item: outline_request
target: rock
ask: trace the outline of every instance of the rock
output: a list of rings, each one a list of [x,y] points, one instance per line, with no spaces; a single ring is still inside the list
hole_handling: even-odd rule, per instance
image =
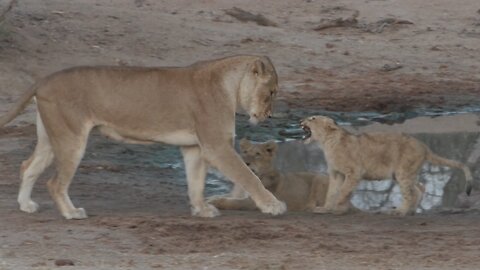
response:
[[[58,266],[74,266],[74,262],[72,260],[68,259],[59,259],[55,260],[55,265]]]

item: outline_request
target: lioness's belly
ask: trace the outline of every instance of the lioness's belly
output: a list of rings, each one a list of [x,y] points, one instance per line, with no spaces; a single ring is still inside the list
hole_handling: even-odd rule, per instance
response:
[[[172,132],[167,132],[167,133],[155,136],[154,140],[158,142],[161,142],[174,145],[181,145],[185,146],[190,145],[194,145],[198,144],[198,139],[196,135],[187,131],[176,131]]]
[[[181,130],[169,132],[163,132],[160,134],[150,134],[146,132],[140,132],[124,131],[105,126],[100,126],[99,129],[101,133],[112,139],[123,142],[127,143],[142,144],[148,144],[158,142],[175,145],[185,146],[198,144],[198,139],[196,135],[192,133],[185,130]]]

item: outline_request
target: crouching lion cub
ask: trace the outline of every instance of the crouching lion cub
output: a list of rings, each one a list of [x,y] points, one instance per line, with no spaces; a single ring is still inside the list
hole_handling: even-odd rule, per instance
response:
[[[243,138],[240,142],[240,147],[242,158],[250,168],[260,179],[263,185],[279,199],[285,202],[289,211],[296,211],[313,210],[316,206],[324,204],[326,194],[328,186],[328,177],[325,175],[305,172],[299,173],[280,173],[274,166],[274,161],[277,149],[277,144],[272,141],[265,143],[253,143]],[[252,210],[256,209],[254,202],[249,198],[238,198],[215,196],[208,200],[215,206],[220,209],[237,210]]]
[[[433,153],[427,146],[411,136],[403,134],[374,133],[358,135],[354,135],[339,127],[332,119],[322,116],[312,116],[302,121],[301,125],[306,133],[305,138],[307,143],[314,141],[318,142],[323,149],[327,162],[330,179],[325,206],[313,210],[320,213],[329,212],[341,212],[346,209],[352,192],[357,186],[360,180],[379,180],[393,178],[399,185],[403,198],[402,206],[391,213],[401,215],[413,214],[423,192],[423,187],[417,185],[417,175],[423,163],[427,161],[435,165],[444,165],[462,169],[466,177],[467,182],[466,193],[470,193],[472,185],[472,177],[469,168],[459,162],[443,158]]]
[[[213,166],[245,189],[262,212],[277,215],[286,211],[286,206],[265,189],[258,178],[244,163],[233,147],[236,112],[247,112],[253,125],[271,116],[273,100],[278,88],[278,78],[274,67],[269,58],[250,55],[240,55],[200,62],[184,67],[78,67],[64,70],[51,75],[42,80],[25,93],[8,113],[0,119],[0,127],[8,123],[20,113],[35,95],[37,102],[37,145],[31,157],[22,164],[22,181],[18,197],[21,210],[30,213],[37,211],[39,205],[31,199],[32,189],[39,175],[54,161],[57,174],[47,182],[49,191],[62,215],[67,219],[82,219],[87,217],[85,210],[74,206],[68,194],[70,183],[84,154],[90,132],[94,127],[110,138],[129,143],[147,144],[160,142],[180,146],[184,157],[192,215],[210,218],[219,214],[216,208],[205,202],[203,195],[207,166]]]

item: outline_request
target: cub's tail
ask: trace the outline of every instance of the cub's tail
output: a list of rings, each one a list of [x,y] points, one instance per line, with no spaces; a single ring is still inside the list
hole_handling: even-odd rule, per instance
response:
[[[23,111],[24,109],[35,94],[36,92],[36,86],[33,86],[33,87],[22,95],[19,100],[15,103],[14,107],[9,110],[4,116],[0,117],[0,127],[2,127],[11,121]]]
[[[434,165],[443,165],[460,169],[462,169],[465,175],[466,179],[466,190],[465,190],[467,195],[470,195],[472,189],[473,181],[472,175],[470,170],[466,165],[462,163],[457,161],[444,158],[437,155],[427,148],[427,161]]]

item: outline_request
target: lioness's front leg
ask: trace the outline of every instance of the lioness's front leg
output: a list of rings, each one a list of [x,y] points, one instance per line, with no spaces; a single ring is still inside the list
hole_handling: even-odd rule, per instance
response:
[[[259,209],[264,213],[269,213],[274,215],[283,214],[286,210],[286,204],[276,199],[262,184],[256,175],[247,167],[238,154],[237,154],[232,146],[228,144],[218,144],[214,146],[209,145],[202,148],[202,153],[209,163],[223,173],[223,174],[234,182],[240,184],[249,194]]]
[[[181,151],[183,155],[185,166],[187,178],[188,188],[188,193],[190,201],[192,215],[196,216],[205,217],[214,217],[219,215],[218,210],[214,206],[209,204],[204,201],[204,191],[205,181],[207,166],[201,155],[200,147],[196,146],[189,146],[185,147],[181,147]]]

